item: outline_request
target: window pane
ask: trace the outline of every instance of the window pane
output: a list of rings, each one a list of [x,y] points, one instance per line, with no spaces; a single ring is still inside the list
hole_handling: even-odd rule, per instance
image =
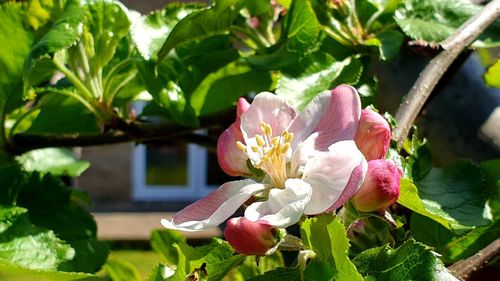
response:
[[[159,185],[186,186],[187,189],[188,178],[187,155],[187,144],[173,144],[171,145],[147,145],[146,152],[146,184],[152,186]]]

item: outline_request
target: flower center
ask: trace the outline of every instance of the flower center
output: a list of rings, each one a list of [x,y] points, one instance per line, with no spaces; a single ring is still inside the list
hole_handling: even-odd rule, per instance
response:
[[[260,129],[263,135],[257,134],[255,137],[256,145],[249,147],[238,141],[237,144],[238,148],[247,154],[252,161],[254,167],[263,171],[269,176],[271,183],[274,187],[283,188],[287,177],[287,153],[290,149],[290,144],[293,139],[294,135],[286,130],[279,136],[273,137],[272,129],[270,125],[264,122],[260,122]],[[255,157],[250,157],[250,153]]]

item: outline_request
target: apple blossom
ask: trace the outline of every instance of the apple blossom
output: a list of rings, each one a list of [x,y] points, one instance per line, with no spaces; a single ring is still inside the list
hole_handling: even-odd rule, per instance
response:
[[[218,150],[219,157],[232,160],[221,160],[222,164],[239,175],[246,172],[242,167],[248,163],[263,172],[264,178],[258,181],[251,179],[227,182],[204,198],[190,205],[173,216],[172,220],[162,220],[162,225],[168,228],[189,231],[195,231],[217,226],[232,215],[241,205],[251,198],[256,200],[245,209],[245,218],[252,222],[264,222],[274,227],[286,227],[298,222],[303,215],[312,215],[330,211],[341,206],[357,191],[363,180],[367,167],[366,160],[354,142],[361,112],[359,96],[354,88],[346,85],[340,85],[333,90],[320,93],[299,113],[281,97],[267,92],[259,93],[248,108],[239,116],[241,137],[237,133],[237,125],[233,126],[231,136],[223,136],[219,143],[223,144]],[[236,153],[235,148],[227,145],[232,138],[236,143],[238,158],[224,153]]]
[[[361,111],[361,116],[355,139],[356,144],[365,157],[367,161],[375,159],[384,159],[390,144],[391,132],[388,122],[378,113],[370,109],[365,109]]]
[[[272,248],[276,245],[277,241],[275,237],[275,228],[266,222],[252,222],[244,217],[237,217],[228,220],[224,233],[226,239],[233,248],[239,253],[250,255],[264,255]]]
[[[368,162],[368,171],[365,179],[360,189],[352,198],[352,203],[357,210],[364,212],[368,212],[383,209],[395,203],[399,196],[400,190],[400,179],[402,175],[401,169],[390,161],[378,159],[380,160],[372,160]]]

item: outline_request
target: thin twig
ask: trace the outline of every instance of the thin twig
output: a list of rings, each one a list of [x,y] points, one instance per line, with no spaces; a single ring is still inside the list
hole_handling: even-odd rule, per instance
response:
[[[119,128],[103,134],[82,135],[80,134],[40,134],[26,133],[16,134],[11,138],[12,146],[12,152],[19,154],[33,149],[49,147],[62,147],[89,146],[129,142],[141,143],[175,138],[176,140],[193,142],[206,147],[211,147],[215,145],[215,141],[210,137],[194,135],[193,132],[202,128],[228,127],[230,123],[235,120],[235,110],[233,109],[208,115],[200,118],[200,128],[195,128],[172,123],[164,124],[158,124],[135,122],[123,125]]]
[[[500,255],[500,239],[496,239],[496,240],[478,252],[474,255],[464,260],[462,260],[452,265],[448,268],[452,273],[456,277],[461,280],[467,280],[471,274],[484,266],[491,260],[496,256]]]
[[[439,44],[443,50],[433,59],[430,62],[420,74],[419,78],[401,104],[396,114],[395,118],[398,126],[394,129],[393,138],[397,143],[399,148],[401,148],[408,134],[415,119],[421,110],[427,99],[447,69],[463,50],[468,46],[491,24],[500,16],[500,0],[493,0],[485,6],[481,12],[466,22],[448,38]]]

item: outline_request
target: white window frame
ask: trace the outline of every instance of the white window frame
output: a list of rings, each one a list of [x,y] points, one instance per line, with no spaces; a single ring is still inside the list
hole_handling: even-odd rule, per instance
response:
[[[146,182],[146,171],[147,167],[146,158],[146,151],[147,147],[144,145],[139,145],[134,148],[132,159],[132,183],[133,181],[132,196],[133,200],[138,201],[164,201],[168,202],[177,201],[193,201],[204,197],[217,186],[207,184],[207,149],[194,144],[187,144],[187,185],[148,185]]]

